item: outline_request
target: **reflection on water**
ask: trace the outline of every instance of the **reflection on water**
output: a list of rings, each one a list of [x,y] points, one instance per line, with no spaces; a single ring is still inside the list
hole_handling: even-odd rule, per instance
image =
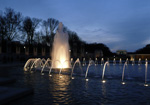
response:
[[[102,93],[103,97],[106,97],[106,84],[103,83],[101,87],[102,87]]]
[[[70,80],[70,76],[68,75],[53,75],[53,77],[48,79],[53,82],[53,87],[51,83],[49,83],[49,90],[52,95],[54,103],[56,102],[60,103],[69,104],[68,101],[69,103],[69,99],[71,99],[71,93],[69,93],[69,85],[71,81]]]

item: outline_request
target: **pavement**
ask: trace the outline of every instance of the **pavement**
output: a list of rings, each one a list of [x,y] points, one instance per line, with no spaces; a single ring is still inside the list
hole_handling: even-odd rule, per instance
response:
[[[17,100],[17,99],[28,95],[33,93],[33,89],[27,88],[18,88],[6,87],[0,86],[0,105],[4,105],[11,102],[12,101]]]
[[[0,105],[4,105],[10,103],[11,103],[11,101],[17,100],[17,99],[28,95],[33,94],[33,89],[29,88],[20,88],[10,87],[11,86],[9,85],[9,87],[7,87],[5,86],[8,84],[11,84],[15,82],[17,80],[10,78],[8,78],[0,77]]]

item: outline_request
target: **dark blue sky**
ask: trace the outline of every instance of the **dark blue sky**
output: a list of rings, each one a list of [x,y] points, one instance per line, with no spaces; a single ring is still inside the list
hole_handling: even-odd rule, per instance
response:
[[[53,18],[57,19],[60,21],[71,30],[77,32],[81,39],[91,43],[92,42],[104,43],[105,44],[112,50],[110,51],[115,51],[119,49],[121,49],[129,51],[134,51],[145,46],[145,45],[150,43],[150,0],[0,0],[0,11],[4,11],[6,7],[10,7],[14,9],[16,11],[20,12],[24,15],[22,16],[27,16],[34,17],[42,19]]]

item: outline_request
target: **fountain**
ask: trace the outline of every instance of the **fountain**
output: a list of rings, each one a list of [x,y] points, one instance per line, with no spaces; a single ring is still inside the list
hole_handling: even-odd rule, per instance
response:
[[[41,73],[43,75],[44,75],[43,72],[45,67],[51,67],[51,60],[48,58],[42,68]]]
[[[71,59],[71,65],[75,64],[74,63],[74,61],[72,57]]]
[[[104,58],[101,58],[101,65],[105,64],[104,63]]]
[[[114,57],[113,61],[113,65],[116,65],[116,59]]]
[[[122,84],[124,85],[125,84],[124,79],[125,66],[127,66],[127,60],[124,64],[123,68],[122,77]]]
[[[144,86],[148,86],[147,81],[147,70],[148,62],[146,62],[145,65],[145,82]]]
[[[24,66],[24,69],[25,71],[30,70],[32,72],[33,67],[36,71],[39,68],[41,70],[41,74],[44,75],[43,70],[44,72],[45,67],[48,67],[49,69],[49,73],[50,77],[52,75],[50,74],[52,69],[60,69],[59,74],[61,74],[61,72],[64,68],[65,69],[71,68],[71,63],[73,63],[73,58],[71,62],[70,60],[70,54],[68,39],[68,35],[67,33],[63,31],[63,25],[60,21],[58,28],[58,29],[55,36],[54,37],[53,47],[52,52],[52,60],[49,59],[49,57],[46,61],[43,57],[43,59],[39,58],[34,58],[34,59],[32,58],[28,60]]]
[[[106,65],[110,65],[109,64],[108,60],[107,63],[106,61],[103,68],[102,79],[102,83],[105,83],[106,81],[105,82],[104,77]]]
[[[85,66],[86,65],[86,61],[84,57],[83,60],[82,65]]]
[[[129,63],[129,61],[127,57],[126,62],[128,65]]]
[[[68,34],[64,32],[63,31],[63,25],[60,21],[58,28],[58,29],[54,37],[53,47],[52,52],[52,68],[55,69],[60,69],[60,73],[62,69],[70,68],[71,67],[70,62],[70,58],[69,47],[68,38]]]
[[[75,65],[78,63],[81,70],[82,71],[81,63],[79,59],[79,57],[75,62],[72,68],[71,77],[73,79],[75,78],[73,77],[72,77]]]
[[[92,60],[90,60],[86,71],[85,77],[86,81],[88,81],[87,76],[89,68],[92,64],[95,65],[95,62]]]
[[[119,64],[120,66],[122,63],[122,59],[120,57]]]
[[[136,64],[135,63],[134,57],[132,60],[132,65]]]
[[[139,58],[138,64],[140,67],[141,63],[141,58]]]
[[[35,69],[36,71],[38,67],[39,68],[43,67],[44,64],[46,60],[45,59],[41,59],[39,58],[35,60],[32,65],[30,69],[31,72],[33,68],[37,68]]]
[[[25,71],[29,70],[36,59],[32,58],[30,59],[25,63],[24,67],[24,71]]]
[[[145,64],[148,63],[147,57],[145,60]]]
[[[95,66],[98,65],[98,61],[96,57],[95,60]]]

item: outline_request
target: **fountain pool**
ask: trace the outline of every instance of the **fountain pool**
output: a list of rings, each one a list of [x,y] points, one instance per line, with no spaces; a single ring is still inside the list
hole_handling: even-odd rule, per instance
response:
[[[61,77],[60,77],[59,73],[51,73],[52,77],[49,76],[48,73],[44,72],[46,74],[41,76],[41,72],[37,70],[36,72],[32,73],[30,73],[30,71],[26,71],[28,72],[22,70],[22,66],[18,67],[4,68],[0,70],[0,76],[2,76],[16,78],[17,82],[8,86],[15,87],[29,87],[34,89],[34,94],[30,96],[24,97],[11,103],[11,105],[25,105],[30,104],[34,105],[53,104],[104,104],[137,104],[150,104],[150,86],[146,87],[145,85],[144,87],[145,81],[145,67],[147,67],[147,77],[146,84],[150,84],[150,67],[149,65],[145,66],[145,64],[141,64],[140,66],[137,64],[134,65],[130,64],[127,65],[124,72],[124,82],[127,84],[123,85],[121,84],[122,80],[122,74],[123,66],[125,65],[120,65],[118,64],[114,65],[110,63],[105,69],[105,78],[106,82],[102,84],[102,79],[103,69],[104,65],[99,64],[95,66],[94,64],[89,67],[87,81],[85,79],[85,75],[87,68],[88,65],[82,67],[83,72],[84,76],[80,72],[81,70],[79,66],[75,66],[73,75],[74,79],[70,78],[70,74],[66,74],[62,72]]]

